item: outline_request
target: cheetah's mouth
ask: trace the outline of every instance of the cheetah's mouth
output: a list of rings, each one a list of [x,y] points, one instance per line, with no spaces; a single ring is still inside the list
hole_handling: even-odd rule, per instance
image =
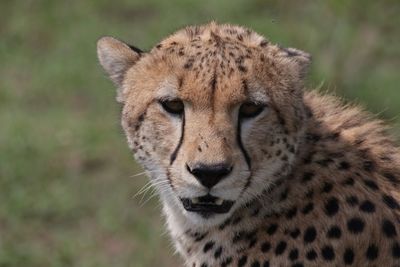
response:
[[[225,200],[208,194],[204,196],[195,198],[181,198],[181,201],[186,211],[195,212],[205,214],[209,214],[216,213],[221,214],[229,212],[234,203],[233,201]]]

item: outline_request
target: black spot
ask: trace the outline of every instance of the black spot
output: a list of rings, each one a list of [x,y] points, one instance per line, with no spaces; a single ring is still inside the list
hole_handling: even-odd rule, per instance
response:
[[[211,249],[212,249],[215,244],[215,243],[214,241],[210,241],[206,243],[203,248],[203,252],[205,253]]]
[[[313,197],[314,193],[314,191],[315,190],[311,189],[309,190],[305,193],[305,197],[309,199]]]
[[[237,217],[233,219],[232,224],[233,225],[237,225],[242,219],[242,217],[241,216],[237,216]]]
[[[348,248],[347,248],[344,253],[343,256],[343,260],[346,265],[351,265],[353,263],[354,259],[354,253],[352,249]]]
[[[335,197],[331,197],[327,202],[325,205],[325,214],[329,216],[333,216],[338,212],[339,208],[338,199]]]
[[[302,180],[303,182],[307,182],[311,180],[313,178],[314,174],[313,172],[305,172],[303,175]]]
[[[313,242],[316,238],[317,234],[315,227],[311,226],[307,228],[304,233],[304,243],[309,243]]]
[[[289,259],[292,261],[294,261],[298,259],[299,254],[298,249],[292,249],[289,254]]]
[[[267,259],[265,262],[264,260],[263,267],[270,267],[269,261]]]
[[[257,230],[254,230],[250,232],[247,232],[245,238],[250,241],[255,240],[253,239],[257,240],[256,239]]]
[[[195,238],[195,242],[198,242],[202,240],[207,236],[208,232],[203,233],[203,234],[197,232],[195,233],[194,233],[193,237]]]
[[[369,172],[373,171],[375,167],[374,162],[370,161],[364,161],[363,163],[363,167],[365,171]]]
[[[286,217],[287,219],[291,219],[296,216],[297,212],[297,208],[295,207],[291,208],[286,214]]]
[[[214,254],[214,258],[216,258],[216,259],[220,257],[222,253],[222,249],[224,249],[220,246],[221,247],[218,247]]]
[[[245,265],[247,261],[247,256],[245,255],[241,257],[238,262],[238,267],[242,267],[245,266]]]
[[[302,213],[305,214],[307,214],[313,210],[314,206],[314,204],[310,202],[311,203],[309,203],[302,209]]]
[[[333,249],[332,246],[326,245],[328,246],[324,246],[321,251],[322,257],[327,261],[331,261],[335,258],[335,254]]]
[[[350,168],[350,164],[348,162],[344,161],[343,161],[339,163],[339,169],[342,170],[348,170]]]
[[[379,189],[378,185],[374,181],[369,179],[365,179],[364,181],[363,179],[364,184],[369,188],[375,191]]]
[[[311,261],[315,260],[317,257],[318,256],[314,249],[309,250],[306,254],[306,258]]]
[[[293,229],[290,233],[290,236],[294,239],[296,239],[300,234],[300,230],[297,228]]]
[[[395,227],[391,221],[385,219],[382,224],[382,230],[387,237],[390,238],[397,236],[397,232]]]
[[[309,141],[314,142],[312,143],[318,142],[321,138],[321,136],[317,134],[313,133],[307,133],[306,135],[306,139]]]
[[[391,182],[395,184],[398,184],[399,182],[399,180],[394,174],[390,173],[384,173],[383,176],[389,180]]]
[[[252,238],[249,242],[248,248],[251,248],[255,246],[257,242],[257,239],[256,238]]]
[[[231,264],[232,262],[232,257],[230,257],[226,258],[221,264],[221,267],[225,267]]]
[[[392,254],[393,258],[400,258],[400,244],[397,242],[395,242],[392,247]]]
[[[327,235],[327,237],[331,239],[339,239],[341,236],[341,229],[337,226],[333,226],[328,230]]]
[[[303,267],[305,266],[301,263],[295,263],[291,266],[294,267]]]
[[[246,67],[242,65],[238,65],[238,67],[239,71],[244,73],[247,72],[247,68]]]
[[[362,232],[365,226],[365,224],[363,220],[361,218],[357,217],[354,217],[347,221],[347,227],[350,232],[350,233],[357,234]]]
[[[259,261],[255,260],[252,264],[251,267],[260,267],[260,265]]]
[[[271,247],[271,244],[267,241],[265,242],[261,245],[261,251],[265,253],[269,251]]]
[[[393,209],[399,209],[400,207],[399,203],[391,196],[384,194],[382,198],[384,203],[390,208]]]
[[[202,262],[201,267],[208,267],[207,263],[203,263]],[[194,264],[194,266],[195,266],[195,265]]]
[[[187,61],[184,65],[183,67],[186,69],[191,69],[193,65],[193,61]]]
[[[219,228],[221,230],[225,229],[225,227],[229,225],[231,223],[231,219],[228,219],[220,225]]]
[[[348,186],[353,186],[355,182],[353,178],[350,177],[348,178],[342,182],[343,185]]]
[[[360,205],[360,210],[367,213],[371,213],[375,212],[375,206],[371,201],[367,200],[365,201],[363,201]]]
[[[267,40],[263,40],[260,42],[260,46],[262,47],[266,47],[267,46],[269,42]]]
[[[332,159],[328,158],[325,159],[317,160],[316,163],[324,167],[328,166],[328,164],[334,162]]]
[[[255,208],[257,209],[253,210],[252,214],[251,212],[251,217],[255,217],[259,214],[260,210],[260,208]]]
[[[378,256],[378,247],[375,245],[370,245],[367,249],[366,253],[365,255],[367,259],[371,261],[375,260]]]
[[[358,198],[355,196],[350,196],[346,198],[346,202],[351,206],[354,206],[358,204]]]
[[[243,231],[238,231],[240,232],[235,232],[232,240],[233,243],[237,243],[239,241],[243,240],[245,237],[245,232]]]
[[[277,232],[278,226],[277,224],[272,224],[267,228],[266,232],[270,235],[271,235],[275,234],[276,230]]]
[[[287,199],[289,190],[288,189],[287,187],[281,194],[280,197],[279,201],[283,201]]]
[[[283,254],[287,246],[287,243],[284,241],[280,241],[276,247],[275,249],[275,253],[276,255],[280,255]]]
[[[328,139],[337,140],[339,138],[340,134],[340,132],[333,132],[333,133],[325,137]]]
[[[323,187],[322,188],[322,193],[329,193],[333,188],[333,184],[331,183],[325,182]]]

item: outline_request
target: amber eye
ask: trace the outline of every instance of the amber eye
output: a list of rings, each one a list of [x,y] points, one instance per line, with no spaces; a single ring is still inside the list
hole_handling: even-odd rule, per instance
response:
[[[162,107],[169,113],[176,115],[182,115],[184,111],[184,105],[182,101],[178,99],[173,99],[175,100],[161,100],[159,101]]]
[[[243,118],[250,118],[255,117],[261,113],[264,110],[265,106],[264,104],[260,104],[249,102],[250,103],[246,103],[242,104],[239,110],[239,116]]]

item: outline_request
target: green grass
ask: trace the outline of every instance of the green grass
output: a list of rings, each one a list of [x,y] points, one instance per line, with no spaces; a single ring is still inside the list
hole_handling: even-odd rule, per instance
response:
[[[101,1],[3,0],[0,4],[0,243],[0,267],[95,266],[176,266],[179,262],[165,234],[159,206],[154,199],[142,206],[139,199],[132,196],[147,182],[145,177],[131,177],[141,171],[132,159],[119,126],[119,107],[114,100],[115,96],[113,86],[106,78],[97,62],[95,50],[96,40],[103,35],[113,35],[147,50],[160,39],[187,24],[203,23],[212,20],[246,25],[265,35],[274,42],[299,48],[311,53],[314,59],[308,84],[310,88],[319,87],[361,104],[396,125],[395,132],[400,133],[399,48],[400,4],[396,1],[281,1],[247,0],[166,1],[158,0],[136,1]]]

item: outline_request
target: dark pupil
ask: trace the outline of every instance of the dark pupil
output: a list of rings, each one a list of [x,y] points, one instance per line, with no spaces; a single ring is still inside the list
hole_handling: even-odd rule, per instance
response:
[[[255,104],[249,103],[245,104],[244,104],[240,107],[240,111],[239,112],[242,117],[254,117],[261,113],[263,109],[263,106]]]
[[[169,100],[161,102],[161,103],[164,109],[168,112],[175,114],[180,114],[182,113],[184,109],[184,105],[183,105],[182,101],[178,100]]]

